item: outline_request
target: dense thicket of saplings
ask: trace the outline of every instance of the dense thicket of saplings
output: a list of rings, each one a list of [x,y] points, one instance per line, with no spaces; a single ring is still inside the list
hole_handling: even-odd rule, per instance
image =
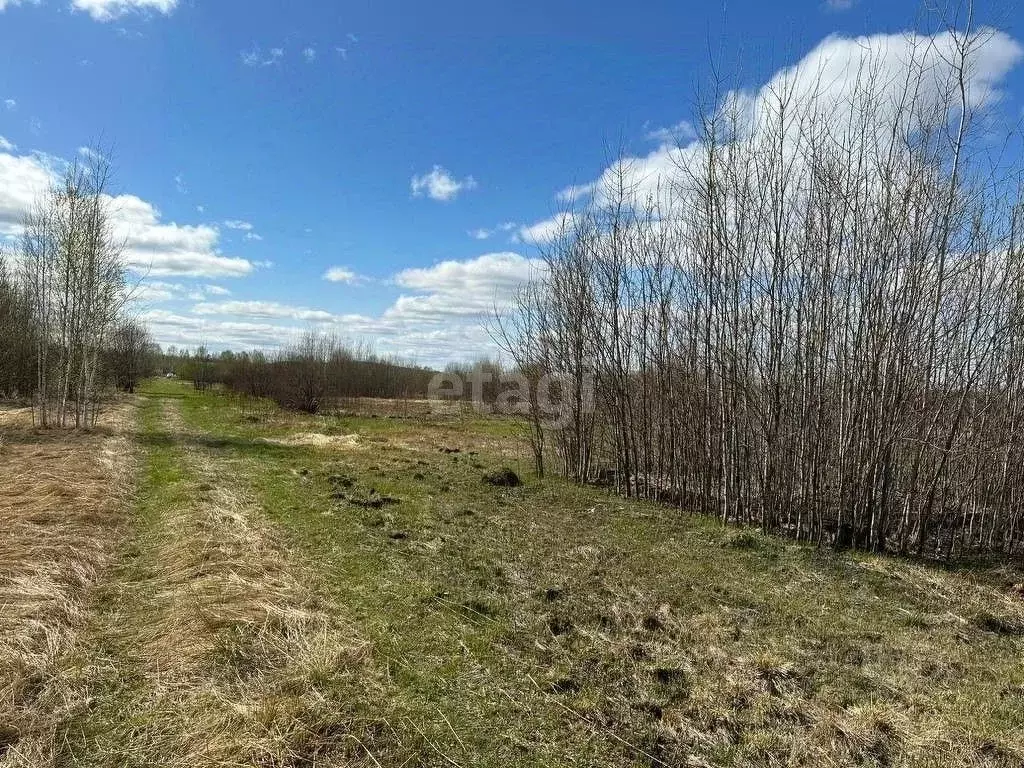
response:
[[[991,125],[975,118],[988,97],[973,75],[992,31],[979,30],[908,39],[909,76],[894,76],[882,52],[865,49],[860,74],[838,91],[822,73],[789,71],[754,97],[732,94],[702,118],[698,140],[665,156],[670,170],[634,167],[627,159],[612,165],[588,201],[569,211],[560,235],[545,250],[546,267],[499,324],[509,354],[534,377],[560,371],[568,385],[569,428],[549,429],[535,406],[534,445],[539,469],[554,459],[565,474],[582,482],[603,476],[629,496],[656,499],[803,540],[949,558],[980,552],[1024,553],[1024,203],[1008,170],[981,162],[991,156]],[[592,376],[594,398],[582,397]]]
[[[31,399],[40,426],[93,426],[103,393],[114,383],[131,390],[145,370],[151,345],[145,328],[124,313],[131,292],[126,285],[120,247],[112,232],[107,187],[109,165],[93,152],[87,165],[73,164],[25,217],[19,246],[0,258],[0,397]]]

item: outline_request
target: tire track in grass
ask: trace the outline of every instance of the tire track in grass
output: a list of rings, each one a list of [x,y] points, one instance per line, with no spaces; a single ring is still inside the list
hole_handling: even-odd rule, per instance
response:
[[[379,695],[369,647],[354,627],[338,619],[343,613],[316,589],[314,580],[290,555],[257,506],[237,487],[221,456],[185,433],[177,401],[149,398],[142,411],[145,473],[140,487],[140,528],[125,554],[120,577],[112,586],[96,631],[103,654],[91,661],[84,677],[94,704],[90,713],[78,719],[68,733],[76,765],[232,766],[375,765],[389,738],[386,724],[360,718],[355,701]]]

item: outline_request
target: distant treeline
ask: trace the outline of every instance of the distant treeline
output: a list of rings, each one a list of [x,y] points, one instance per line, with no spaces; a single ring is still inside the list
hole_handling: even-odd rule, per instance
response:
[[[232,392],[256,398],[267,398],[288,409],[309,413],[317,413],[344,398],[368,397],[389,398],[425,398],[433,371],[375,355],[369,348],[344,342],[331,335],[308,331],[294,344],[276,352],[223,352],[215,356],[201,347],[194,353],[170,349],[158,359],[161,370],[191,381],[200,389],[219,385]]]

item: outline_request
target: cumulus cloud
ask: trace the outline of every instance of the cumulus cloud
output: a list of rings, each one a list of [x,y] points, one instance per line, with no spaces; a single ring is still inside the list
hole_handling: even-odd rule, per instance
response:
[[[787,151],[795,153],[800,127],[796,116],[802,107],[813,107],[815,113],[829,120],[839,141],[847,125],[857,126],[856,115],[870,112],[878,129],[888,131],[900,120],[948,119],[953,113],[943,111],[945,94],[956,87],[956,43],[962,33],[948,31],[933,35],[910,33],[853,37],[829,36],[796,63],[777,72],[759,89],[728,92],[719,109],[737,117],[736,140],[750,141],[777,116],[780,93],[788,98],[788,114],[795,116],[786,125],[784,138]],[[577,199],[577,192],[596,195],[600,203],[603,192],[621,185],[632,190],[638,200],[662,196],[681,170],[702,159],[702,149],[696,140],[686,144],[666,134],[658,147],[646,155],[625,157],[610,166],[597,180],[559,193],[562,200]],[[970,108],[985,109],[1000,101],[1003,80],[1024,55],[1022,46],[1007,34],[996,29],[980,29],[972,48],[967,69],[966,92]],[[908,74],[921,73],[914,96],[917,110],[907,115],[904,90]]]
[[[129,285],[129,299],[137,305],[145,305],[157,303],[178,302],[186,300],[197,301],[204,301],[209,297],[221,297],[231,294],[228,290],[218,285],[211,284],[199,285],[149,279],[145,279]]]
[[[187,290],[184,285],[159,281],[147,280],[132,288],[129,294],[132,300],[139,303],[150,303],[171,301],[181,297]]]
[[[202,344],[219,348],[250,349],[254,348],[273,349],[286,343],[301,334],[301,328],[287,327],[272,323],[231,320],[212,320],[202,316],[161,309],[153,309],[139,314],[139,318],[145,323],[158,343],[165,345],[173,344],[178,346],[193,347]]]
[[[0,151],[9,153],[16,150],[16,145],[15,145],[3,136],[0,136]]]
[[[323,279],[329,282],[349,284],[353,284],[361,280],[360,276],[352,270],[346,267],[335,266],[328,269],[323,275]]]
[[[449,171],[439,165],[435,165],[429,173],[412,177],[410,184],[411,191],[414,197],[421,197],[426,196],[436,201],[447,202],[456,198],[461,192],[471,190],[477,187],[477,182],[472,176],[468,176],[461,180],[454,178]]]
[[[559,202],[571,204],[582,200],[588,197],[593,193],[596,186],[596,181],[592,183],[573,185],[564,188],[556,193],[555,197]]]
[[[346,317],[323,310],[292,306],[272,301],[226,301],[217,303],[202,303],[194,305],[191,312],[198,315],[242,316],[250,318],[283,319],[305,322],[328,323],[343,323]]]
[[[21,223],[24,216],[38,199],[46,192],[54,178],[53,160],[42,155],[15,155],[5,151],[0,154],[0,235],[15,235],[21,232]]]
[[[495,308],[507,307],[516,288],[543,268],[542,262],[511,253],[494,253],[467,260],[448,260],[429,267],[402,270],[390,281],[403,291],[383,312],[375,315],[341,313],[327,309],[262,300],[200,301],[189,312],[151,311],[144,316],[159,343],[193,346],[278,348],[297,338],[303,331],[311,327],[352,339],[367,340],[380,352],[427,364],[441,365],[452,359],[469,360],[496,351],[482,320]],[[346,279],[353,271],[336,267]]]
[[[216,228],[206,225],[180,225],[174,222],[162,223],[160,214],[153,205],[133,195],[122,195],[111,199],[110,207],[115,236],[125,243],[124,258],[125,264],[135,271],[154,276],[227,277],[243,277],[253,272],[258,265],[243,258],[225,256],[218,251],[219,232]]]
[[[561,212],[552,217],[539,221],[529,226],[523,227],[518,231],[518,238],[523,242],[530,245],[544,245],[555,240],[560,236],[570,231],[576,220],[575,215],[570,212]]]
[[[529,280],[541,266],[541,262],[525,258],[513,251],[485,254],[467,261],[447,260],[426,268],[414,268],[401,271],[394,277],[394,282],[401,287],[452,301],[451,312],[461,314],[471,307],[485,310],[491,306],[494,299],[504,300],[510,297],[516,287]]]
[[[178,0],[72,0],[71,6],[75,10],[88,13],[95,20],[105,22],[115,19],[130,13],[145,12],[156,12],[167,16],[178,6]]]
[[[260,265],[245,259],[226,256],[219,252],[219,231],[214,227],[203,225],[181,225],[174,222],[164,222],[158,210],[150,203],[134,195],[126,194],[106,199],[115,240],[124,244],[123,259],[126,266],[134,271],[156,277],[173,276],[212,277],[242,277],[252,272]],[[14,236],[20,233],[24,216],[59,176],[63,163],[59,159],[40,154],[18,155],[8,151],[0,151],[0,236]]]
[[[647,132],[645,136],[647,140],[656,142],[660,144],[679,144],[691,141],[697,137],[697,133],[692,123],[686,120],[682,120],[674,125],[667,127],[658,128]]]

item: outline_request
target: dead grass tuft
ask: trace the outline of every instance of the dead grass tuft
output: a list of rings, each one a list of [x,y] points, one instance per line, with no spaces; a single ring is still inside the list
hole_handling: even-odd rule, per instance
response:
[[[294,447],[308,447],[327,448],[338,447],[353,448],[360,445],[360,438],[359,434],[337,435],[329,435],[320,433],[311,432],[307,433],[298,433],[282,438],[265,440],[272,444]]]
[[[30,409],[7,409],[0,414],[5,431],[0,453],[0,598],[0,765],[41,765],[51,763],[56,732],[64,718],[79,705],[68,686],[62,667],[86,624],[91,591],[112,561],[129,494],[131,453],[127,439],[118,435],[130,417],[130,408],[122,407],[112,412],[95,434],[33,430]]]

